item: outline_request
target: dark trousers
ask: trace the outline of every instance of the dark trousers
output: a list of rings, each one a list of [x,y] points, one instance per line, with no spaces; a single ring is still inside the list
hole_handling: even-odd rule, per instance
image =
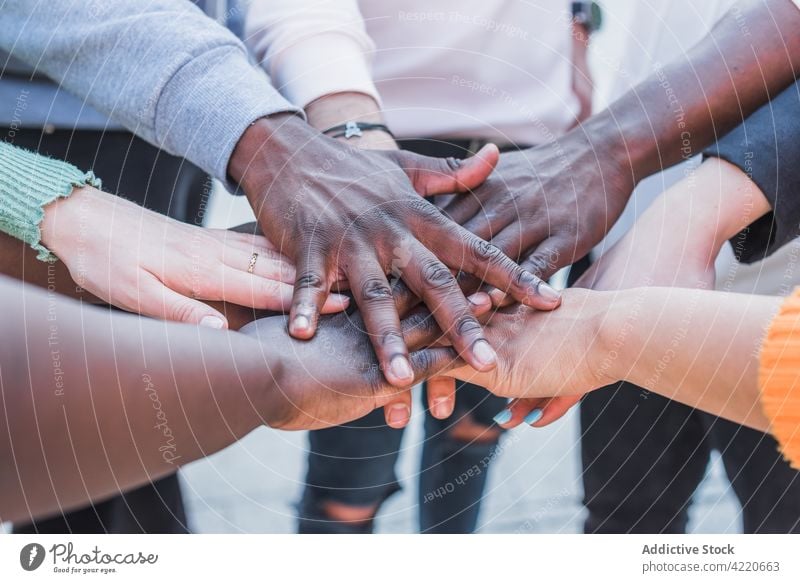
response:
[[[685,533],[688,520],[688,509],[695,491],[705,475],[712,449],[719,451],[732,488],[742,507],[743,530],[747,533],[800,533],[800,477],[781,457],[777,444],[771,436],[704,413],[625,383],[589,393],[580,406],[584,501],[588,513],[584,531],[591,533]]]
[[[354,506],[378,506],[400,489],[395,472],[403,431],[385,425],[383,410],[379,409],[352,423],[309,433],[309,452],[306,482],[299,508],[299,533],[372,533],[372,523],[353,524],[334,521],[326,516],[322,507],[325,502],[332,501]],[[464,383],[457,385],[456,410],[448,420],[438,420],[425,411],[425,438],[419,475],[418,503],[420,531],[424,533],[469,533],[475,530],[490,463],[497,443],[480,441],[467,442],[450,435],[451,426],[468,415],[479,424],[489,427],[493,424],[492,418],[505,406],[507,400],[490,394],[483,388]]]
[[[385,424],[383,410],[378,410],[350,424],[309,433],[309,451],[306,483],[299,507],[299,533],[341,533],[372,532],[372,523],[355,525],[330,520],[321,508],[327,500],[354,506],[378,506],[400,488],[394,469],[399,453],[403,431],[391,428]],[[419,530],[424,533],[469,533],[475,530],[492,454],[497,443],[459,440],[450,434],[451,427],[465,416],[487,427],[494,425],[492,419],[505,405],[506,401],[475,385],[459,383],[457,387],[455,412],[448,420],[437,420],[426,410],[425,435],[419,478]],[[447,142],[440,140],[413,140],[400,143],[404,148],[430,156],[464,158],[468,153],[469,142]]]
[[[128,132],[64,131],[44,133],[40,130],[16,130],[13,144],[56,158],[67,160],[83,170],[93,169],[103,182],[103,190],[123,196],[156,211],[200,226],[211,188],[210,179],[198,168],[182,159],[166,154]],[[92,504],[85,508],[25,524],[14,524],[14,533],[183,533],[188,531],[178,478],[175,474],[101,502]]]
[[[583,529],[588,533],[685,533],[688,521],[688,511],[693,495],[705,475],[712,450],[719,451],[731,486],[742,507],[743,529],[745,533],[800,533],[800,473],[792,469],[782,458],[775,440],[769,435],[713,416],[623,382],[591,393],[580,404],[582,475],[584,490],[584,505],[589,512]],[[585,258],[572,267],[569,280],[571,285],[589,266]]]

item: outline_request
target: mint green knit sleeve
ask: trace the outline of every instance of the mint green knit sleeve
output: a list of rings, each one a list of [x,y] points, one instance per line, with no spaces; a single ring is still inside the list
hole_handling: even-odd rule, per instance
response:
[[[101,188],[101,183],[92,172],[83,172],[69,163],[49,158],[0,141],[0,231],[10,235],[25,242],[38,252],[38,260],[51,262],[57,259],[41,242],[40,224],[44,217],[44,207],[58,198],[69,196],[74,187],[89,185]]]

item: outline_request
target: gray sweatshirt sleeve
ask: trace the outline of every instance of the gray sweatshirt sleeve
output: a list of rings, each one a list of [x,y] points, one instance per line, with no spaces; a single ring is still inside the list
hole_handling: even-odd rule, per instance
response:
[[[219,179],[225,180],[229,158],[238,140],[250,123],[261,117],[280,112],[298,112],[297,108],[289,103],[274,89],[265,73],[249,63],[245,47],[231,32],[209,18],[188,0],[4,0],[0,17],[0,48],[21,59],[144,139],[173,154],[184,157]]]

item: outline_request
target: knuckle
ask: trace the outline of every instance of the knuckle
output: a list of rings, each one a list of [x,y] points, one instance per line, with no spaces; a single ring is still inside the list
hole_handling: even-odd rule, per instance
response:
[[[361,296],[364,301],[371,302],[389,300],[392,298],[392,291],[385,280],[374,278],[369,278],[361,285]]]
[[[402,333],[397,330],[393,329],[392,330],[388,330],[382,333],[381,338],[381,346],[404,345],[404,341]]]
[[[192,302],[186,301],[180,301],[172,304],[168,309],[169,319],[183,322],[192,320],[196,313],[197,307]]]
[[[478,321],[472,315],[465,315],[458,319],[455,324],[455,330],[458,335],[470,335],[482,332],[482,328]]]
[[[426,373],[432,369],[435,364],[433,354],[428,350],[422,350],[412,354],[410,358],[413,368],[418,371]]]
[[[443,162],[445,165],[446,170],[452,171],[456,171],[462,167],[462,160],[454,157],[446,157]]]
[[[482,239],[476,237],[471,240],[471,247],[475,258],[482,262],[489,262],[493,263],[502,262],[505,258],[505,257],[501,250],[493,244]]]
[[[353,230],[363,235],[370,233],[376,229],[383,228],[388,224],[393,222],[393,217],[391,213],[386,207],[381,206],[377,206],[359,215],[352,220],[352,226]]]
[[[295,285],[296,288],[301,289],[322,290],[324,287],[324,281],[320,274],[313,272],[307,272],[300,275],[296,278]]]
[[[423,267],[423,277],[426,284],[431,288],[437,290],[443,290],[456,285],[455,279],[445,265],[437,261],[428,261]]]
[[[441,221],[444,217],[438,208],[427,200],[421,197],[417,197],[408,201],[407,205],[408,205],[407,209],[415,214],[424,220],[437,221]]]
[[[419,313],[408,317],[406,323],[412,331],[416,331],[425,334],[433,333],[438,331],[438,325],[431,313]]]
[[[525,269],[522,269],[518,277],[518,283],[523,284],[530,284],[539,276],[547,271],[551,263],[543,255],[536,255],[529,258],[525,263]]]
[[[529,271],[524,269],[520,268],[515,276],[515,281],[518,285],[528,287],[532,285],[536,286],[538,293],[538,287],[541,282],[540,278]]]

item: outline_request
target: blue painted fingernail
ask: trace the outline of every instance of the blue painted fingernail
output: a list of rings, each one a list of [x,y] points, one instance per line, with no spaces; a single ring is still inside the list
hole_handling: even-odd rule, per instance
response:
[[[535,423],[541,419],[543,415],[543,411],[540,409],[535,409],[529,413],[524,419],[525,423],[530,425]]]
[[[493,419],[497,424],[504,424],[509,422],[512,418],[512,412],[508,409],[504,409],[496,415]]]

